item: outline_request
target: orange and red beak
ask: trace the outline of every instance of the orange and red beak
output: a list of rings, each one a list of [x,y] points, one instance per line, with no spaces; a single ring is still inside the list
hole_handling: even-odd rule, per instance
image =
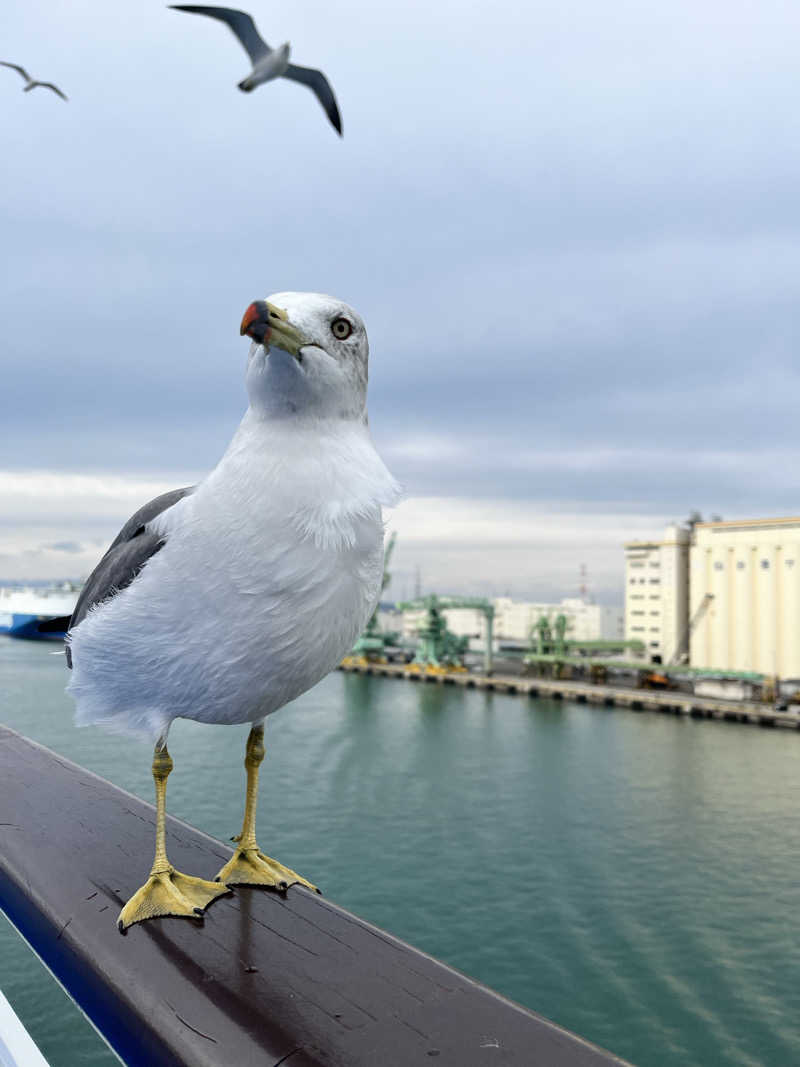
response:
[[[240,325],[240,335],[247,335],[260,344],[268,345],[271,331],[269,317],[269,305],[264,299],[252,302],[245,312]]]
[[[287,312],[265,300],[257,300],[250,304],[245,312],[240,325],[240,334],[248,336],[265,347],[275,346],[282,349],[297,358],[302,347],[313,342],[289,322]]]

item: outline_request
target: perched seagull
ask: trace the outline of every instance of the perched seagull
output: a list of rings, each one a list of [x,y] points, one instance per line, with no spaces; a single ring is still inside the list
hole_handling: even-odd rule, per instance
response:
[[[0,65],[16,70],[25,80],[27,84],[23,87],[23,92],[28,92],[37,87],[42,87],[50,89],[65,101],[69,98],[55,85],[52,83],[34,80],[22,66],[17,65],[0,60]]]
[[[156,851],[149,878],[121,910],[119,928],[159,915],[196,916],[233,885],[259,885],[283,889],[296,882],[314,889],[309,881],[260,852],[255,835],[256,797],[265,718],[318,682],[347,654],[376,606],[383,578],[383,507],[396,503],[399,488],[372,445],[367,419],[368,340],[362,318],[343,302],[321,294],[285,292],[249,305],[240,327],[252,340],[245,377],[250,404],[221,461],[197,486],[171,491],[147,503],[128,520],[86,583],[70,622],[67,648],[77,725],[100,724],[156,742],[152,768],[156,791]],[[166,747],[169,726],[176,717],[217,724],[252,724],[245,749],[246,795],[243,825],[234,855],[212,882],[177,872],[165,852],[165,791],[173,764]]]
[[[288,42],[274,50],[262,39],[251,16],[244,12],[230,8],[188,5],[169,5],[171,9],[204,15],[217,19],[226,23],[246,50],[253,64],[253,72],[237,85],[243,92],[250,92],[262,83],[282,76],[305,85],[313,91],[322,105],[331,123],[341,137],[342,131],[341,120],[337,104],[331,85],[321,71],[289,63],[290,46]]]

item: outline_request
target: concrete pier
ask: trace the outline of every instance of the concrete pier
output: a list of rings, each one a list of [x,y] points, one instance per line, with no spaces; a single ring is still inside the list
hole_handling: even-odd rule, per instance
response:
[[[676,690],[656,690],[616,687],[579,681],[497,674],[488,676],[465,671],[448,671],[424,672],[406,665],[372,663],[362,664],[349,663],[339,667],[345,672],[406,679],[420,683],[458,686],[534,697],[543,696],[606,707],[625,707],[635,711],[653,711],[662,713],[797,730],[800,726],[800,713],[789,711],[778,711],[771,705],[740,701],[729,701],[699,696]]]

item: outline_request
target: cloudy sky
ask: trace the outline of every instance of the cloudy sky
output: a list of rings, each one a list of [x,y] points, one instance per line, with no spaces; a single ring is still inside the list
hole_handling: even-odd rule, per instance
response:
[[[161,489],[196,480],[219,458],[243,410],[246,342],[237,335],[241,314],[251,299],[284,289],[326,290],[352,303],[366,319],[372,341],[370,411],[375,441],[409,495],[391,521],[399,533],[394,594],[411,593],[418,567],[426,589],[545,596],[575,593],[581,562],[599,600],[621,600],[622,541],[651,534],[694,508],[728,517],[798,513],[798,290],[800,283],[800,5],[774,0],[614,0],[368,3],[364,0],[277,0],[249,8],[269,42],[292,41],[294,60],[326,70],[338,96],[346,136],[339,140],[308,90],[281,80],[246,96],[234,87],[249,69],[246,56],[224,26],[146,0],[27,2],[0,11],[1,57],[64,87],[69,104],[42,90],[23,95],[17,74],[0,67],[0,149],[2,153],[0,339],[0,579],[85,575],[129,511]]]

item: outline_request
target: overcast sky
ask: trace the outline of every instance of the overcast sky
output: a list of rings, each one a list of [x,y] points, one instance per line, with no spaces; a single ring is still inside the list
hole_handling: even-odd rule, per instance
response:
[[[237,335],[242,311],[252,299],[285,289],[329,291],[356,306],[367,322],[371,343],[370,418],[378,447],[409,495],[391,522],[399,532],[394,595],[411,593],[417,566],[425,589],[539,596],[574,594],[583,561],[598,599],[622,601],[622,541],[652,535],[693,508],[729,516],[798,514],[798,288],[800,284],[800,6],[789,2],[713,0],[452,3],[278,0],[249,8],[270,44],[291,40],[294,61],[326,70],[338,97],[345,133],[340,141],[309,91],[282,80],[243,95],[235,85],[248,71],[247,57],[223,25],[148,2],[27,2],[0,10],[0,56],[65,89],[68,105],[43,89],[22,95],[18,74],[0,67],[1,230],[0,345],[0,579],[85,575],[127,514],[156,491],[196,480],[217,461],[243,411],[246,342]]]

